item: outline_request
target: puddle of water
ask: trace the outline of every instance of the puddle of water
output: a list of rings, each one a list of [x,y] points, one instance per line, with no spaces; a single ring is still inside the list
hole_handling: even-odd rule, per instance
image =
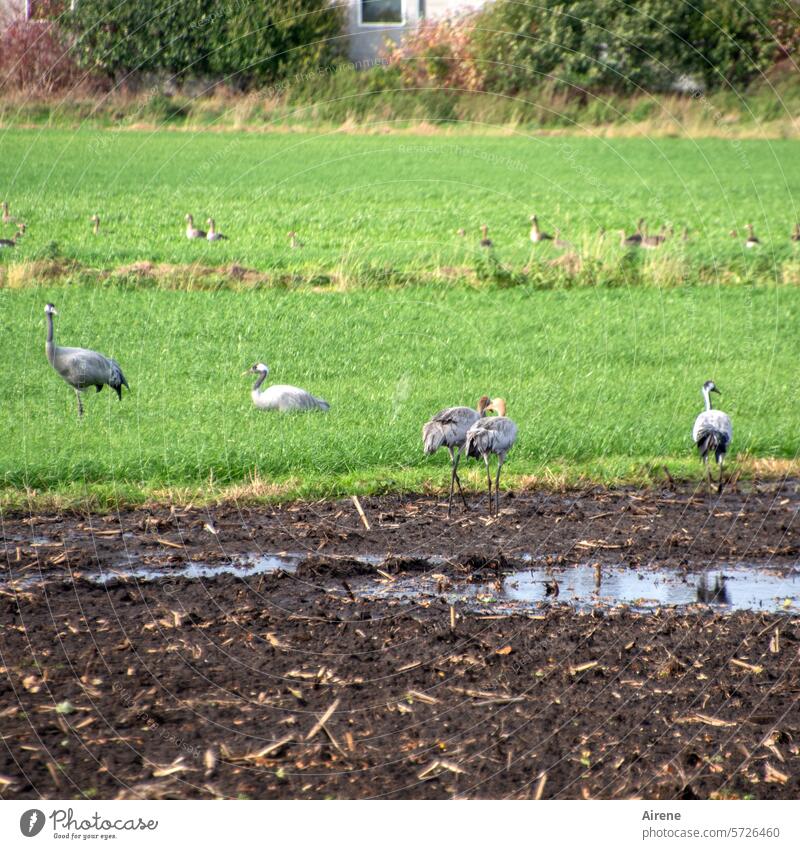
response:
[[[800,616],[800,574],[797,570],[784,575],[762,569],[758,564],[734,564],[702,573],[685,573],[672,569],[652,569],[640,571],[619,566],[602,566],[599,585],[595,564],[582,564],[572,567],[546,567],[527,557],[522,557],[531,567],[500,577],[493,583],[473,584],[429,572],[403,576],[389,582],[380,576],[355,578],[350,582],[355,593],[365,599],[401,599],[412,602],[443,598],[450,603],[465,604],[470,610],[501,614],[534,611],[554,602],[569,604],[580,610],[626,606],[643,611],[652,611],[661,607],[702,605],[720,610],[746,610],[780,612]],[[167,566],[156,561],[151,566],[133,559],[99,572],[83,572],[80,579],[101,584],[128,579],[145,582],[178,578],[201,580],[226,575],[242,578],[282,571],[293,573],[311,554],[279,552],[237,555],[233,560],[219,563],[188,561]],[[64,579],[66,575],[36,575],[22,573],[13,583],[19,589],[35,587],[48,579]],[[362,555],[331,558],[355,561],[378,569],[387,559],[387,555]],[[442,556],[425,557],[431,569],[440,568],[447,562]]]
[[[272,573],[277,571],[294,572],[307,555],[300,554],[247,554],[235,561],[217,564],[212,564],[200,561],[191,561],[169,568],[153,568],[140,565],[120,565],[98,573],[83,575],[89,582],[105,584],[111,581],[122,579],[133,579],[141,581],[151,581],[166,578],[179,578],[198,579],[211,578],[223,575],[232,575],[238,577],[248,577],[256,575]]]
[[[146,582],[169,578],[205,579],[225,575],[244,577],[275,572],[279,570],[294,572],[307,555],[299,554],[248,554],[240,557],[235,561],[214,564],[200,561],[189,561],[166,568],[162,566],[149,566],[133,560],[128,564],[122,563],[99,572],[81,572],[79,576],[81,580],[104,585],[114,581],[129,579]],[[41,585],[47,580],[65,580],[69,577],[66,573],[41,575],[37,574],[23,573],[17,578],[11,577],[7,580],[0,581],[0,587],[13,585],[18,589],[29,589]]]
[[[493,584],[462,584],[428,575],[402,578],[376,586],[374,581],[358,583],[352,587],[355,593],[366,598],[403,598],[411,601],[442,597],[450,603],[463,603],[473,610],[498,613],[524,612],[538,609],[553,602],[570,604],[578,609],[611,608],[623,605],[644,611],[651,611],[664,606],[702,605],[721,610],[748,610],[778,612],[800,615],[800,573],[778,575],[752,567],[732,566],[697,574],[685,574],[676,570],[638,571],[621,567],[603,567],[599,587],[594,565],[583,564],[567,569],[548,569],[536,567],[504,576]]]
[[[277,554],[261,554],[253,553],[237,556],[237,560],[218,564],[211,564],[199,561],[191,561],[166,568],[145,566],[134,562],[129,565],[121,564],[103,572],[83,575],[86,580],[98,583],[107,583],[112,580],[130,578],[142,581],[155,580],[166,578],[179,578],[198,579],[215,577],[221,575],[233,575],[239,577],[250,577],[255,575],[272,573],[281,570],[293,574],[300,564],[313,555],[306,553],[283,553]],[[377,567],[386,561],[386,555],[368,555],[348,556],[339,557],[327,555],[331,560],[341,559]],[[444,558],[430,558],[431,565],[442,565]]]
[[[2,540],[7,544],[12,544],[24,546],[40,546],[57,544],[51,537],[40,535],[33,535],[29,536],[17,535],[10,535]]]

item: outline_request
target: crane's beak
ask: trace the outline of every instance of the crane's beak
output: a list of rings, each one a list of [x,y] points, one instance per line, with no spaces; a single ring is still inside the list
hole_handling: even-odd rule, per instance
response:
[[[721,396],[722,393],[715,387],[711,390],[711,391]]]

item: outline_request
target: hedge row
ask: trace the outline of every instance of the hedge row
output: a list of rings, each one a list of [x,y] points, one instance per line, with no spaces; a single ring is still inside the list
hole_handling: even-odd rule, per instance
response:
[[[289,74],[295,74],[327,64],[343,54],[345,47],[343,14],[346,4],[339,0],[336,5],[326,0],[227,0],[212,4],[205,0],[142,0],[121,3],[117,0],[79,0],[74,11],[62,18],[62,25],[70,31],[74,40],[74,54],[83,68],[119,79],[133,72],[166,72],[179,78],[210,76],[226,78],[231,84],[246,86],[272,83]]]
[[[538,81],[554,81],[563,86],[631,92],[636,90],[663,91],[681,84],[688,88],[716,89],[728,85],[735,87],[745,84],[774,61],[782,49],[775,36],[779,26],[798,27],[798,6],[783,0],[573,0],[500,0],[485,7],[475,19],[472,37],[478,62],[483,64],[486,88],[508,91],[529,88]]]

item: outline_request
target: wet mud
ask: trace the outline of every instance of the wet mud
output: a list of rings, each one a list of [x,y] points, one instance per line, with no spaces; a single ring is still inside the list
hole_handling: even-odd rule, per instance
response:
[[[503,494],[501,516],[490,521],[481,502],[446,521],[443,501],[426,495],[362,498],[363,519],[353,501],[197,509],[141,509],[106,515],[0,516],[0,796],[68,798],[796,798],[800,790],[800,622],[797,585],[799,488],[791,481],[728,492],[720,500],[687,490]]]

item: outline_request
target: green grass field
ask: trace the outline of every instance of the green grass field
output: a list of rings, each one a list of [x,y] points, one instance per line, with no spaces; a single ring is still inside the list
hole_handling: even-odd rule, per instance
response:
[[[723,391],[722,406],[734,417],[733,467],[751,457],[797,458],[800,420],[796,382],[800,350],[800,291],[793,288],[709,288],[543,291],[412,288],[342,293],[262,291],[177,292],[116,287],[79,286],[0,291],[3,435],[0,445],[0,479],[6,505],[25,503],[26,492],[75,500],[90,496],[102,504],[168,495],[186,500],[206,496],[314,496],[446,485],[447,456],[422,457],[420,425],[443,405],[474,402],[481,393],[505,397],[520,428],[519,441],[508,460],[508,483],[525,483],[525,476],[609,481],[663,479],[662,462],[677,476],[701,476],[690,438],[692,420],[701,407],[700,383],[711,376]],[[86,393],[86,417],[78,422],[74,394],[51,369],[44,356],[44,304],[51,299],[60,308],[55,337],[60,344],[87,345],[119,359],[133,388],[120,404],[111,392]],[[272,366],[271,380],[300,385],[332,402],[330,414],[284,416],[255,411],[249,399],[250,379],[240,373],[258,359]],[[474,488],[484,484],[478,465],[471,460],[468,478]]]
[[[788,238],[800,176],[797,142],[443,136],[283,135],[6,130],[1,136],[0,193],[29,227],[22,243],[0,256],[0,350],[3,374],[0,390],[5,436],[0,447],[0,480],[4,504],[92,497],[98,504],[164,498],[316,496],[445,485],[447,457],[423,458],[420,425],[443,405],[474,403],[481,393],[506,397],[521,434],[507,467],[509,483],[662,480],[664,462],[675,477],[700,476],[689,436],[703,379],[716,379],[735,422],[734,452],[746,474],[758,458],[777,458],[772,470],[796,468],[800,430],[795,377],[800,356],[800,290],[788,284],[800,280],[800,260]],[[63,344],[90,346],[119,359],[134,390],[120,405],[108,391],[87,397],[87,418],[77,422],[73,392],[52,372],[44,357],[44,304],[50,299],[61,309],[56,338]],[[172,290],[93,273],[145,260],[191,269],[238,264],[280,277],[289,287]],[[272,366],[271,380],[300,385],[332,402],[331,414],[281,417],[255,411],[242,370],[260,359]],[[631,229],[638,217],[692,229],[691,242],[673,241],[657,252],[624,253],[614,238],[595,240],[597,227]],[[574,288],[547,264],[559,251],[527,241],[527,217],[536,210],[544,227],[574,240],[588,271]],[[227,243],[188,242],[183,235],[183,215],[190,210],[199,223],[214,215]],[[750,220],[763,242],[750,252],[726,233]],[[477,248],[479,224],[487,222],[496,245],[494,265]],[[68,260],[60,277],[40,281],[36,259]],[[92,236],[88,217],[97,210],[104,221],[100,237]],[[291,251],[286,232],[296,229],[304,247]],[[337,278],[354,286],[304,286]],[[472,463],[471,485],[483,486],[482,472]],[[458,286],[459,268],[474,285]]]
[[[549,245],[533,249],[528,239],[528,216],[536,211],[547,231],[559,228],[585,258],[584,284],[778,282],[800,280],[800,256],[787,237],[798,216],[796,201],[800,187],[800,149],[795,141],[601,139],[584,137],[363,135],[35,130],[4,130],[0,136],[0,194],[29,226],[21,246],[0,255],[0,266],[43,258],[66,258],[92,269],[114,269],[139,261],[220,266],[236,263],[270,274],[316,280],[329,276],[366,283],[473,272],[479,263],[479,225],[488,223],[499,263],[515,272],[529,269],[520,282],[561,285],[563,278],[545,264],[560,253]],[[661,250],[624,260],[615,229],[631,230],[642,215],[655,233],[662,224],[691,228],[689,243],[674,239]],[[209,215],[231,239],[224,243],[188,242],[183,235],[183,215],[189,211],[201,227]],[[749,252],[727,233],[752,221],[763,245]],[[104,223],[100,237],[91,235],[89,217],[98,211]],[[286,233],[296,230],[304,247],[292,251]],[[593,241],[600,226],[611,232],[601,245]]]

